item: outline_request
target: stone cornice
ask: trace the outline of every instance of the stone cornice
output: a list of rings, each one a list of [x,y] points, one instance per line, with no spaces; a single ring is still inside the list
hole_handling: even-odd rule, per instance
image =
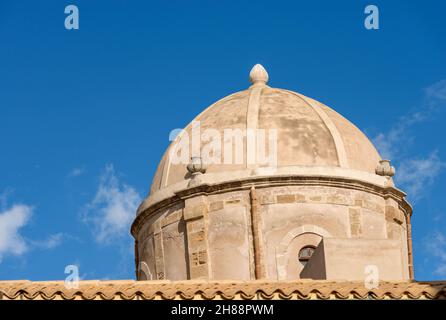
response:
[[[282,186],[316,186],[335,187],[362,191],[378,195],[384,198],[392,198],[399,203],[400,208],[407,214],[412,214],[412,208],[404,198],[406,194],[393,186],[383,187],[364,181],[338,177],[316,176],[300,176],[291,175],[287,176],[275,176],[253,177],[213,184],[202,184],[191,188],[187,188],[175,192],[173,196],[164,199],[148,207],[140,212],[135,219],[131,227],[131,234],[135,237],[143,221],[159,210],[180,203],[187,198],[205,195],[217,194],[244,190],[248,192],[253,185],[257,189]]]

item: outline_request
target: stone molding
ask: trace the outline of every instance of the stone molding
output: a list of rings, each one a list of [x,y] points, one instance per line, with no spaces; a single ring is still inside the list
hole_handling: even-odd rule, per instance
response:
[[[158,202],[150,206],[138,214],[131,227],[131,232],[135,239],[143,223],[155,213],[175,205],[182,203],[185,199],[206,195],[226,193],[236,191],[249,191],[252,186],[260,190],[264,188],[270,188],[282,186],[311,186],[334,187],[362,191],[380,196],[385,199],[390,198],[394,199],[398,204],[399,208],[406,214],[412,215],[412,208],[404,198],[406,194],[394,187],[381,187],[364,181],[333,177],[307,176],[269,176],[265,177],[255,177],[216,184],[205,184],[194,187],[181,190],[177,192],[172,196]]]

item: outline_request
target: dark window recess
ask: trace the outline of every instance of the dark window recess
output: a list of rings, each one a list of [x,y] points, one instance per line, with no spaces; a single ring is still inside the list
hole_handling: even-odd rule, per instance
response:
[[[299,252],[298,258],[300,263],[305,266],[306,264],[313,254],[315,250],[315,247],[313,246],[307,245],[309,246],[304,246]]]

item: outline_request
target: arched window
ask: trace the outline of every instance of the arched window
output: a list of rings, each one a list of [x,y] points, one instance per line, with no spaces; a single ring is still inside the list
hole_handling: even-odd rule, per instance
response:
[[[300,262],[304,267],[306,264],[313,254],[315,250],[315,246],[309,245],[308,245],[301,248],[298,255],[299,262]]]

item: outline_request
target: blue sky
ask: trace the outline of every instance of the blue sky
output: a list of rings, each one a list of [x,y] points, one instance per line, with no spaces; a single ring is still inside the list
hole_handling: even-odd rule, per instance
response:
[[[294,90],[323,102],[341,113],[369,135],[386,156],[390,156],[397,169],[397,181],[402,189],[407,191],[414,206],[413,227],[416,279],[446,279],[446,206],[443,199],[446,192],[444,125],[446,118],[446,27],[444,23],[445,3],[440,1],[214,1],[16,1],[0,1],[0,279],[48,280],[65,278],[65,265],[77,264],[84,279],[125,279],[134,277],[133,243],[128,231],[134,207],[147,193],[158,162],[168,143],[168,134],[172,129],[183,127],[208,105],[225,95],[247,88],[249,70],[256,63],[263,63],[270,75],[270,86]],[[380,30],[364,29],[364,8],[369,4],[376,4],[380,11]],[[78,5],[80,13],[79,30],[66,30],[64,7],[70,4]]]

